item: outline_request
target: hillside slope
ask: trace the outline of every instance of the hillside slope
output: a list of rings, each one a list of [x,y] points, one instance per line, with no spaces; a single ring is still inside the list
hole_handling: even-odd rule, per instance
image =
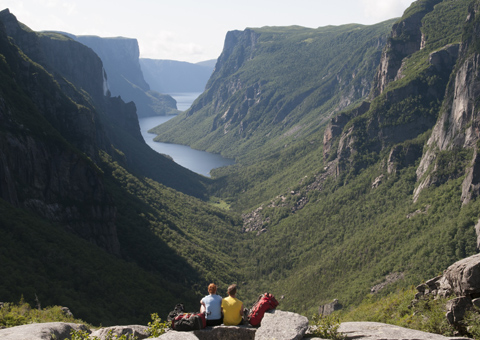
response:
[[[336,112],[364,98],[370,92],[373,78],[392,21],[371,26],[351,25],[313,29],[298,27],[268,27],[228,32],[223,51],[217,62],[216,68],[206,87],[206,91],[200,96],[188,111],[152,131],[158,134],[157,140],[187,144],[193,147],[219,153],[229,157],[239,157],[276,150],[295,139],[303,138],[319,128]]]
[[[254,290],[268,290],[285,297],[282,305],[290,310],[315,312],[320,304],[327,303],[336,298],[347,307],[367,297],[374,285],[387,281],[391,273],[398,280],[386,285],[381,294],[385,294],[396,288],[409,286],[436,275],[453,262],[477,252],[477,234],[479,212],[477,169],[477,87],[476,69],[479,1],[421,0],[415,2],[395,24],[383,52],[368,102],[338,114],[323,131],[316,133],[255,164],[234,167],[217,171],[214,175],[224,183],[229,183],[230,191],[220,187],[218,192],[231,200],[233,206],[244,212],[244,231],[252,237],[245,246],[253,257],[241,256],[249,285],[253,282]]]
[[[149,158],[156,177],[161,178],[176,174],[175,181],[188,192],[203,197],[205,184],[203,179],[151,150],[140,138],[134,105],[126,104],[119,98],[98,95],[103,92],[103,70],[101,61],[90,49],[62,35],[37,33],[20,23],[7,10],[0,12],[0,186],[0,254],[2,265],[0,269],[0,291],[3,301],[19,301],[22,296],[33,305],[36,298],[44,305],[62,305],[70,307],[75,316],[95,324],[146,323],[153,311],[165,316],[177,302],[185,302],[189,309],[195,310],[206,285],[213,278],[223,287],[238,278],[234,257],[229,254],[227,240],[239,234],[238,219],[193,197],[172,189],[150,178],[143,165],[131,164]],[[56,64],[75,64],[74,56],[79,59],[76,65],[84,68],[82,72],[66,72]],[[63,52],[58,54],[44,54],[46,46]],[[213,236],[224,241],[213,245],[208,240]],[[62,63],[61,57],[66,55],[72,58]],[[90,75],[91,83],[82,83]],[[15,37],[8,36],[6,32],[15,32]]]

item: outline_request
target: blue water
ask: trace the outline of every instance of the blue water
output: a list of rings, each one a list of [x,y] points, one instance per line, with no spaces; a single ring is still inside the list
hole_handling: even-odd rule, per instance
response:
[[[139,122],[142,135],[146,143],[154,150],[160,153],[168,155],[178,164],[192,171],[205,176],[210,177],[210,171],[216,168],[234,164],[234,160],[222,157],[221,155],[193,149],[188,146],[176,144],[155,142],[152,140],[157,136],[146,131],[165,122],[175,116],[156,116],[154,117],[139,118]],[[179,94],[171,94],[177,101],[177,108],[182,111],[188,109],[193,101],[197,98],[200,93],[181,93]]]

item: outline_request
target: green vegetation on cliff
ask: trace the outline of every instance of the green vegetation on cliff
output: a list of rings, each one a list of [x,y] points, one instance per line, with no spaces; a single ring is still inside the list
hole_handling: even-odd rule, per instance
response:
[[[224,51],[218,60],[216,68],[205,90],[188,111],[152,130],[159,135],[155,140],[187,144],[193,147],[223,154],[230,157],[247,158],[275,151],[297,139],[302,139],[326,123],[333,112],[358,101],[367,95],[370,90],[382,48],[393,21],[389,21],[369,26],[356,25],[332,26],[311,29],[300,27],[268,27],[229,32],[226,38]]]

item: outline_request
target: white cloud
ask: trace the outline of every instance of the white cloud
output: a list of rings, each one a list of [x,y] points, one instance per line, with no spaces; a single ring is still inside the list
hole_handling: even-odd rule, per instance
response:
[[[150,35],[139,40],[140,53],[142,58],[166,59],[185,60],[190,60],[194,59],[203,60],[203,56],[205,52],[203,47],[193,42],[184,41],[175,33],[168,31],[159,31],[154,35]]]
[[[380,20],[384,20],[389,18],[398,17],[402,15],[405,9],[409,7],[413,0],[360,0],[363,7],[365,16],[369,18]]]

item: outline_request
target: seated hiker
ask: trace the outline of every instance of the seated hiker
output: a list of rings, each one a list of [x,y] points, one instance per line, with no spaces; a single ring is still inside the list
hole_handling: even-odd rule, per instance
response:
[[[209,294],[200,300],[201,306],[200,311],[201,313],[205,312],[206,320],[206,326],[214,326],[221,325],[223,321],[221,308],[222,298],[216,294],[217,288],[215,284],[211,283],[208,287]]]
[[[223,312],[223,321],[224,325],[229,326],[235,326],[241,324],[243,319],[244,310],[242,301],[236,298],[237,287],[234,283],[233,285],[229,286],[227,292],[229,296],[223,299],[221,305]]]

